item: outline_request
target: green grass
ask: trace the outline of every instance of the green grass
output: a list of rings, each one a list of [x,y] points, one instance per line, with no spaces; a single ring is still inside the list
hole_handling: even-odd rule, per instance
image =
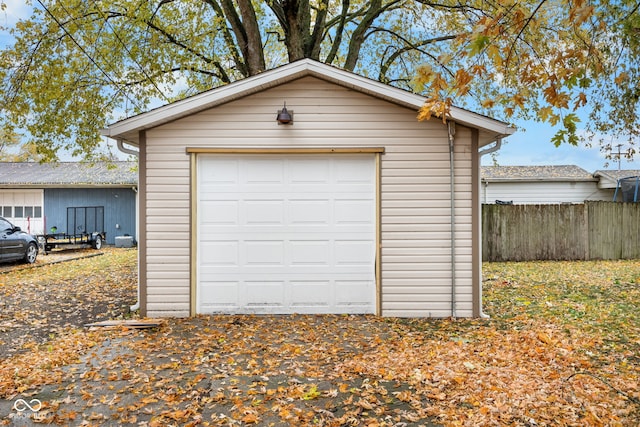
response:
[[[483,266],[485,311],[494,318],[509,322],[543,321],[560,326],[570,336],[594,343],[587,351],[610,364],[625,359],[638,361],[640,351],[640,260],[619,261],[563,262],[488,263]]]

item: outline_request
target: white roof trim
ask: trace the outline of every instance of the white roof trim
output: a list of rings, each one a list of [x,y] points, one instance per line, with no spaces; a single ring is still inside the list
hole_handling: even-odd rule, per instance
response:
[[[114,123],[101,131],[102,135],[118,140],[119,139],[137,145],[137,133],[141,130],[152,128],[163,124],[233,100],[306,76],[313,76],[375,96],[417,110],[425,104],[426,98],[311,59],[303,59],[224,86],[219,87],[199,94]],[[515,129],[503,122],[456,107],[452,107],[450,112],[452,120],[461,124],[503,137],[514,133]]]

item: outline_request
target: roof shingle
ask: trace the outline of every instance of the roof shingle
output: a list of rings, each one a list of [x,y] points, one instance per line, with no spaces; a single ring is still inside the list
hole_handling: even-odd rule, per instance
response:
[[[44,187],[77,186],[120,186],[137,185],[138,181],[137,166],[136,162],[117,162],[92,164],[83,162],[60,162],[56,163],[18,162],[0,162],[0,187],[10,186],[23,187],[28,186],[33,187],[37,186]]]
[[[603,176],[616,181],[619,179],[628,177],[633,176],[640,176],[640,170],[633,170],[627,169],[629,170],[598,170],[594,172],[594,176],[598,177],[599,176]]]
[[[481,171],[482,179],[488,181],[511,180],[535,181],[539,180],[576,181],[595,181],[594,176],[587,171],[575,165],[548,165],[546,166],[482,166]]]

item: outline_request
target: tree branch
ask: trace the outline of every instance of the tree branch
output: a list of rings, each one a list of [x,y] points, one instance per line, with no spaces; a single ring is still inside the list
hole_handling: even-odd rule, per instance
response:
[[[547,0],[541,0],[535,9],[531,14],[525,21],[523,26],[521,27],[512,44],[511,44],[509,52],[505,60],[505,68],[507,67],[511,59],[515,46],[516,41],[519,40],[522,34],[537,13],[546,1]]]
[[[342,0],[342,10],[337,21],[338,25],[336,29],[336,37],[332,44],[330,51],[325,60],[328,64],[332,64],[337,54],[340,44],[341,44],[345,26],[347,21],[347,14],[350,4],[350,0]],[[329,24],[331,25],[327,25],[327,29],[333,26],[333,24]]]
[[[319,10],[316,10],[316,18],[312,34],[310,39],[308,48],[307,48],[310,53],[310,57],[315,59],[319,59],[323,36],[324,36],[324,31],[326,18],[328,14],[329,0],[321,0]]]
[[[227,47],[230,51],[235,63],[238,70],[244,77],[249,76],[249,72],[246,64],[241,54],[238,50],[234,39],[230,29],[226,26],[221,26],[222,35],[224,40]],[[219,16],[225,16],[224,12],[222,8],[218,2],[214,0],[204,0],[206,4],[210,5],[214,11],[215,14]]]
[[[417,51],[427,56],[436,61],[438,60],[430,53],[420,48],[430,44],[456,39],[458,35],[443,36],[430,39],[423,40],[417,43],[413,43],[396,33],[382,28],[378,28],[374,31],[388,32],[394,37],[402,41],[406,45],[403,47],[395,50],[386,60],[382,59],[379,75],[379,81],[384,82],[388,82],[386,74],[393,63],[398,57],[407,52],[412,51]],[[444,64],[439,63],[451,76],[454,73],[448,69]]]
[[[166,40],[175,46],[179,47],[190,53],[204,62],[214,66],[218,69],[220,80],[226,83],[232,82],[225,69],[219,65],[215,59],[206,56],[187,45],[183,42],[179,40],[172,34],[167,31],[163,28],[149,20],[144,20],[145,25],[149,28],[154,30],[164,36]],[[110,12],[106,19],[109,19],[117,17],[123,17],[124,15],[118,12]]]
[[[371,26],[373,22],[382,12],[382,5],[381,0],[374,0],[369,3],[369,7],[363,19],[354,31],[351,38],[347,55],[344,66],[345,70],[353,71],[358,60],[361,47],[364,42],[367,29]]]

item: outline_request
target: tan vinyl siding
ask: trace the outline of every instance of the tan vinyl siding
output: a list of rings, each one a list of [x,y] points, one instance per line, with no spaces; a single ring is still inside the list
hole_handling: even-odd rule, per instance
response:
[[[382,314],[388,316],[424,316],[445,317],[451,315],[451,268],[449,156],[446,126],[439,120],[418,123],[415,111],[311,77],[301,79],[146,131],[146,269],[147,316],[186,316],[190,314],[190,163],[186,147],[386,147],[381,157],[381,180]],[[456,136],[456,180],[457,308],[457,316],[472,316],[471,197],[471,131],[458,126]],[[274,117],[285,101],[295,117],[293,126],[278,126]]]
[[[451,298],[451,241],[450,172],[446,128],[443,126],[420,139],[423,145],[413,153],[414,144],[388,146],[382,164],[382,279],[383,287],[382,306],[384,315],[445,317],[452,315]],[[456,228],[457,263],[456,274],[456,316],[472,316],[471,285],[471,192],[470,132],[457,129],[455,154]]]

